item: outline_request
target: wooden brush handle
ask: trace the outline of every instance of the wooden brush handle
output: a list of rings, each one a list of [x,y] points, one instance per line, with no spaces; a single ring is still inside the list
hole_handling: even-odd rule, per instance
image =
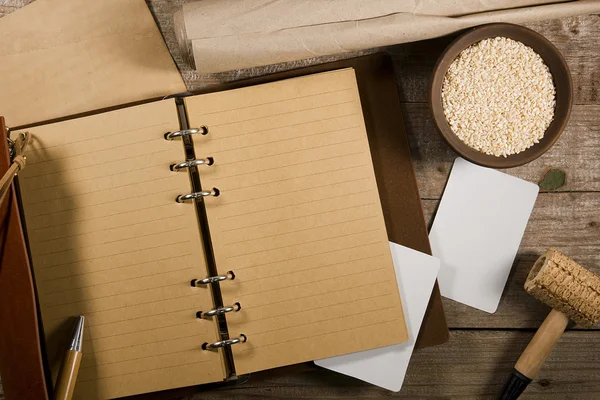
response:
[[[562,334],[568,325],[569,319],[561,312],[553,309],[542,324],[524,351],[515,365],[515,369],[530,379],[534,379],[540,371],[541,367],[558,342]]]

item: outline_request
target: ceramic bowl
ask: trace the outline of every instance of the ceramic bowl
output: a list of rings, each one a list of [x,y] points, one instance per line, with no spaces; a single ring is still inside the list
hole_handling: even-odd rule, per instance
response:
[[[464,158],[479,165],[496,168],[507,168],[522,165],[536,159],[548,150],[557,140],[566,126],[570,114],[572,101],[572,82],[568,67],[564,58],[555,46],[540,34],[527,28],[517,25],[501,23],[495,23],[476,27],[469,30],[460,36],[449,45],[441,55],[434,69],[430,90],[429,99],[430,106],[435,125],[447,143],[460,155]],[[482,40],[496,37],[504,37],[519,41],[530,47],[541,56],[552,74],[556,91],[556,105],[554,118],[541,140],[523,152],[505,157],[497,157],[483,153],[471,148],[461,141],[452,131],[444,115],[441,96],[443,79],[450,65],[463,50]]]

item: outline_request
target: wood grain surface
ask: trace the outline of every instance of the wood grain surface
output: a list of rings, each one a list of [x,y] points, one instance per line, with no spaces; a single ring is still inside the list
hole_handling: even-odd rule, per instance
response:
[[[495,399],[516,360],[549,310],[524,292],[522,287],[527,273],[538,255],[549,247],[557,247],[591,270],[600,273],[600,45],[600,14],[527,24],[555,44],[567,59],[574,80],[574,105],[570,122],[558,143],[544,156],[526,165],[504,172],[538,183],[549,168],[559,168],[567,173],[566,185],[555,191],[544,191],[539,196],[498,310],[494,315],[444,299],[449,326],[453,329],[451,339],[446,345],[417,351],[413,356],[404,387],[400,393],[394,394],[346,377],[320,369],[309,363],[253,374],[242,384],[223,387],[202,387],[197,394],[175,396],[189,400],[210,399],[339,399],[354,398],[367,399],[390,398],[423,399]],[[428,80],[437,57],[453,37],[438,39],[386,48],[394,60],[405,120],[427,221],[430,225],[452,165],[456,156],[435,131],[426,102]],[[522,399],[600,399],[600,328],[585,330],[575,326],[569,328],[540,374],[523,395]],[[189,89],[196,89],[216,84],[378,51],[373,49],[341,56],[333,56],[217,74],[201,75],[183,63],[173,34],[172,15],[186,0],[146,0],[150,7]],[[27,0],[0,0],[0,17],[32,1]]]

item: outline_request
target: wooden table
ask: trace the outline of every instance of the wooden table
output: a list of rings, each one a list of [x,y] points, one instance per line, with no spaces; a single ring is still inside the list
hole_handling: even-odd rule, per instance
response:
[[[526,165],[505,172],[533,182],[539,182],[549,168],[559,168],[567,174],[567,184],[556,191],[541,191],[530,220],[498,311],[493,315],[447,300],[443,300],[452,337],[446,345],[415,351],[402,392],[395,394],[361,382],[305,364],[252,374],[246,383],[229,387],[209,387],[185,399],[251,399],[274,398],[301,399],[383,398],[438,399],[496,399],[514,363],[549,310],[524,292],[522,288],[527,273],[538,255],[549,247],[557,247],[591,270],[600,273],[600,14],[535,23],[526,25],[551,40],[567,58],[574,82],[574,103],[570,121],[561,139],[546,155]],[[452,38],[441,39],[387,48],[395,62],[400,96],[427,223],[430,224],[456,154],[445,144],[434,129],[426,101],[427,85],[435,59]],[[597,328],[585,330],[575,327],[565,333],[558,347],[547,361],[539,378],[532,383],[522,399],[600,399],[600,335]],[[184,1],[147,0],[189,88],[196,89],[210,85],[333,60],[358,54],[319,58],[247,70],[201,76],[189,69],[182,60],[175,44],[171,15]],[[0,0],[0,15],[26,3],[31,0]],[[376,50],[360,52],[365,55]]]

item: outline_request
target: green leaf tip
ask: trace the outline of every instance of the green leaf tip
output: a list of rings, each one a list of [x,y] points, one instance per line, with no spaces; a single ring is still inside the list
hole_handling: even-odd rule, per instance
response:
[[[541,189],[548,190],[554,190],[558,189],[562,187],[566,184],[566,176],[565,172],[560,169],[551,168],[547,171],[542,180],[538,184]]]

